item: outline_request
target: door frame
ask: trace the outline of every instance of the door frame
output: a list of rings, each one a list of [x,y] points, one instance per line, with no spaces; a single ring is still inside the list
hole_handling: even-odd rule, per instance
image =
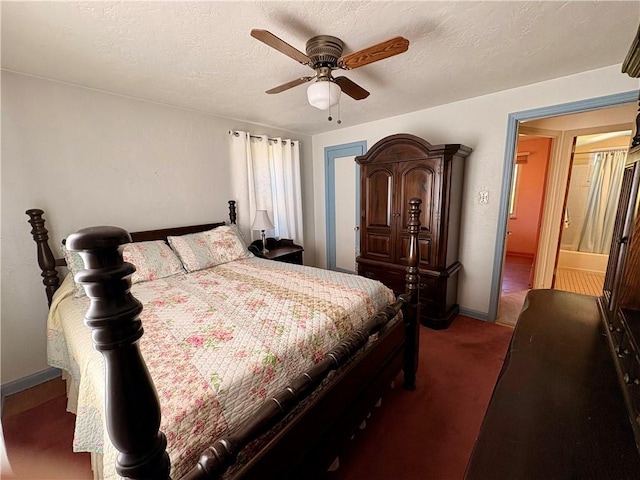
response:
[[[551,144],[545,181],[544,193],[541,208],[541,215],[534,259],[531,288],[541,288],[541,279],[545,277],[547,263],[546,260],[554,246],[551,231],[554,223],[549,220],[556,217],[555,206],[557,201],[562,202],[564,198],[563,179],[566,186],[568,170],[561,158],[562,136],[562,131],[538,128],[519,124],[517,132],[523,134],[551,139]]]
[[[623,130],[629,128],[627,124],[612,124],[607,126],[587,127],[563,131],[560,139],[558,152],[554,162],[549,167],[554,167],[548,180],[551,187],[550,196],[547,196],[545,202],[549,204],[549,208],[545,207],[543,218],[544,237],[541,235],[538,252],[540,262],[537,269],[532,288],[553,288],[553,279],[557,264],[558,253],[561,240],[562,224],[563,215],[566,208],[566,201],[569,187],[570,173],[572,166],[572,152],[575,138],[579,136]]]
[[[505,153],[503,163],[503,177],[501,189],[493,267],[489,309],[487,317],[489,321],[496,321],[499,304],[506,243],[506,237],[508,218],[509,194],[512,180],[514,160],[517,147],[517,139],[519,123],[523,121],[532,120],[562,115],[586,112],[631,103],[637,103],[639,90],[631,91],[556,105],[517,112],[509,113],[507,121]]]
[[[365,155],[367,148],[367,142],[365,140],[330,146],[324,148],[325,178],[325,201],[326,223],[326,243],[327,269],[338,271],[347,271],[336,267],[336,239],[335,216],[335,159],[344,157]],[[355,188],[356,198],[355,213],[356,211],[355,226],[359,228],[360,222],[360,167],[356,162],[356,183]],[[357,252],[359,249],[360,233],[359,229],[356,231],[355,246]]]

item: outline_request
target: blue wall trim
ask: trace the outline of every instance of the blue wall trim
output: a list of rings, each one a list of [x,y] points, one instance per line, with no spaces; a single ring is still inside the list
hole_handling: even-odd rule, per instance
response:
[[[632,91],[599,97],[545,107],[512,113],[518,121],[523,121],[543,118],[574,113],[578,113],[605,108],[628,103],[636,103],[638,99],[639,90]]]
[[[1,393],[1,403],[0,410],[4,408],[5,397],[18,393],[27,389],[61,376],[61,370],[51,367],[44,370],[1,385],[0,389]]]
[[[639,90],[599,97],[529,110],[511,113],[508,115],[506,137],[505,152],[503,164],[503,178],[501,192],[493,270],[490,302],[488,316],[488,320],[495,321],[497,317],[501,286],[505,244],[508,220],[508,201],[513,172],[513,167],[517,144],[518,127],[520,122],[524,121],[569,114],[579,113],[631,103],[635,104],[638,100]]]
[[[462,315],[476,319],[486,321],[488,320],[488,313],[484,312],[481,312],[461,307],[459,309],[459,314]]]
[[[325,166],[325,211],[326,221],[327,269],[342,271],[346,271],[336,268],[336,243],[335,220],[335,159],[338,158],[352,156],[359,156],[366,153],[367,145],[367,141],[360,141],[326,147],[324,148]],[[359,226],[360,198],[359,165],[356,164],[356,214],[355,225]],[[359,231],[358,233],[357,242],[359,239]]]

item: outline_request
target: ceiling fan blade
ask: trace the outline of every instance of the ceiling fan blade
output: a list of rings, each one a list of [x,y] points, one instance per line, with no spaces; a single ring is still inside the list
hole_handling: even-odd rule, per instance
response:
[[[298,50],[266,30],[254,29],[251,32],[251,36],[295,60],[302,64],[310,66],[311,65],[311,61],[308,56]]]
[[[369,96],[370,93],[346,77],[337,77],[333,79],[339,86],[343,92],[351,97],[356,100],[361,100]]]
[[[407,51],[409,46],[409,40],[399,36],[356,52],[343,56],[338,59],[338,67],[344,69],[354,69]]]
[[[296,86],[307,82],[316,77],[308,76],[306,77],[301,77],[266,91],[267,94],[276,94],[284,91]]]

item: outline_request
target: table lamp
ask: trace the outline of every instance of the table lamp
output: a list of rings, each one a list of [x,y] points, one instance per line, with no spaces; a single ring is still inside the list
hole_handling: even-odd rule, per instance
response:
[[[265,230],[270,230],[275,228],[271,221],[266,210],[257,210],[255,216],[254,221],[252,226],[252,230],[258,230],[261,232],[261,236],[263,247],[262,252],[265,256],[269,252],[266,247],[266,243]]]

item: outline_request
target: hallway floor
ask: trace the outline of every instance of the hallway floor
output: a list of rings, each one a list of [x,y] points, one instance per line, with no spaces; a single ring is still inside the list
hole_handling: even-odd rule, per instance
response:
[[[515,326],[525,298],[530,288],[530,280],[532,265],[532,258],[507,254],[505,260],[500,302],[497,322],[506,325]],[[601,296],[604,280],[604,274],[573,269],[558,268],[556,275],[554,289],[593,296]]]
[[[515,326],[525,298],[526,294],[530,288],[530,278],[532,266],[532,258],[507,254],[505,260],[499,308],[497,322],[506,325]]]

